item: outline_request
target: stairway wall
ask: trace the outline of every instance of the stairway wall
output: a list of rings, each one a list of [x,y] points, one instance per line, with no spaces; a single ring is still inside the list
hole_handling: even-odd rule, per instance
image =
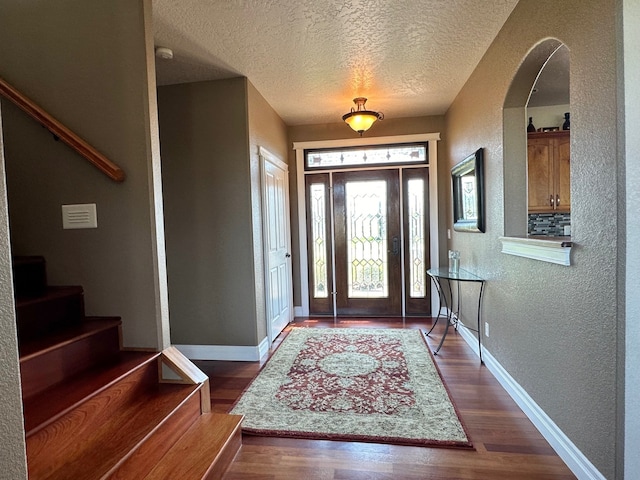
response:
[[[3,101],[5,144],[12,242],[15,254],[46,256],[50,284],[83,284],[86,294],[88,315],[122,316],[124,347],[158,348],[168,344],[168,310],[162,225],[162,203],[159,185],[159,156],[150,1],[117,0],[106,2],[87,2],[83,0],[63,0],[54,2],[10,2],[2,7],[0,18],[0,75],[123,168],[128,178],[121,184],[114,183],[64,144],[54,140],[48,132],[7,101]],[[89,230],[61,230],[61,204],[97,203],[98,228]]]
[[[17,334],[13,296],[11,262],[11,256],[9,244],[9,233],[7,211],[7,200],[6,185],[4,181],[4,165],[2,123],[2,109],[0,105],[0,333],[0,417],[2,421],[0,425],[0,436],[3,445],[0,451],[0,478],[18,480],[27,478],[25,445],[23,427],[22,404],[18,357]]]

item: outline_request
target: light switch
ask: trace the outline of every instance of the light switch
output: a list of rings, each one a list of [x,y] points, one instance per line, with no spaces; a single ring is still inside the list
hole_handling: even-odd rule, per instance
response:
[[[77,204],[73,205],[62,205],[62,209],[63,229],[80,229],[97,228],[97,219],[96,204]]]

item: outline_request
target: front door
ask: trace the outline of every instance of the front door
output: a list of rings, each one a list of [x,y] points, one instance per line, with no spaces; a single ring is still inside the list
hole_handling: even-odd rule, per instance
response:
[[[310,175],[306,177],[307,199],[307,227],[309,246],[310,313],[361,316],[427,315],[430,310],[426,272],[428,265],[427,205],[428,191],[428,171],[424,168],[407,168],[334,172]]]
[[[401,310],[400,241],[400,216],[398,175],[397,170],[378,170],[374,171],[335,173],[333,179],[333,192],[335,219],[336,283],[336,303],[338,315],[363,315],[375,312],[381,315],[400,315]]]

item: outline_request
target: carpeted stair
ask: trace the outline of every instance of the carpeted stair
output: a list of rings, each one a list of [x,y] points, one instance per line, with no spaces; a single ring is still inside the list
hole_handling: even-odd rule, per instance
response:
[[[14,282],[29,476],[31,480],[46,479],[208,479],[221,478],[241,445],[240,422],[243,417],[210,413],[209,384],[207,378],[172,347],[163,352],[134,352],[121,350],[121,319],[113,317],[85,317],[83,288],[76,286],[54,287],[47,285],[45,260],[41,257],[14,257]],[[173,380],[167,381],[160,377],[164,367],[174,371]]]

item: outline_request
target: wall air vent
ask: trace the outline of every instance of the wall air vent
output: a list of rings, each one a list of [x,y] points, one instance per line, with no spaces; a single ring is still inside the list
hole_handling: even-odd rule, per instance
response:
[[[97,221],[96,204],[77,204],[73,205],[62,205],[62,211],[63,229],[78,229],[97,228]]]

